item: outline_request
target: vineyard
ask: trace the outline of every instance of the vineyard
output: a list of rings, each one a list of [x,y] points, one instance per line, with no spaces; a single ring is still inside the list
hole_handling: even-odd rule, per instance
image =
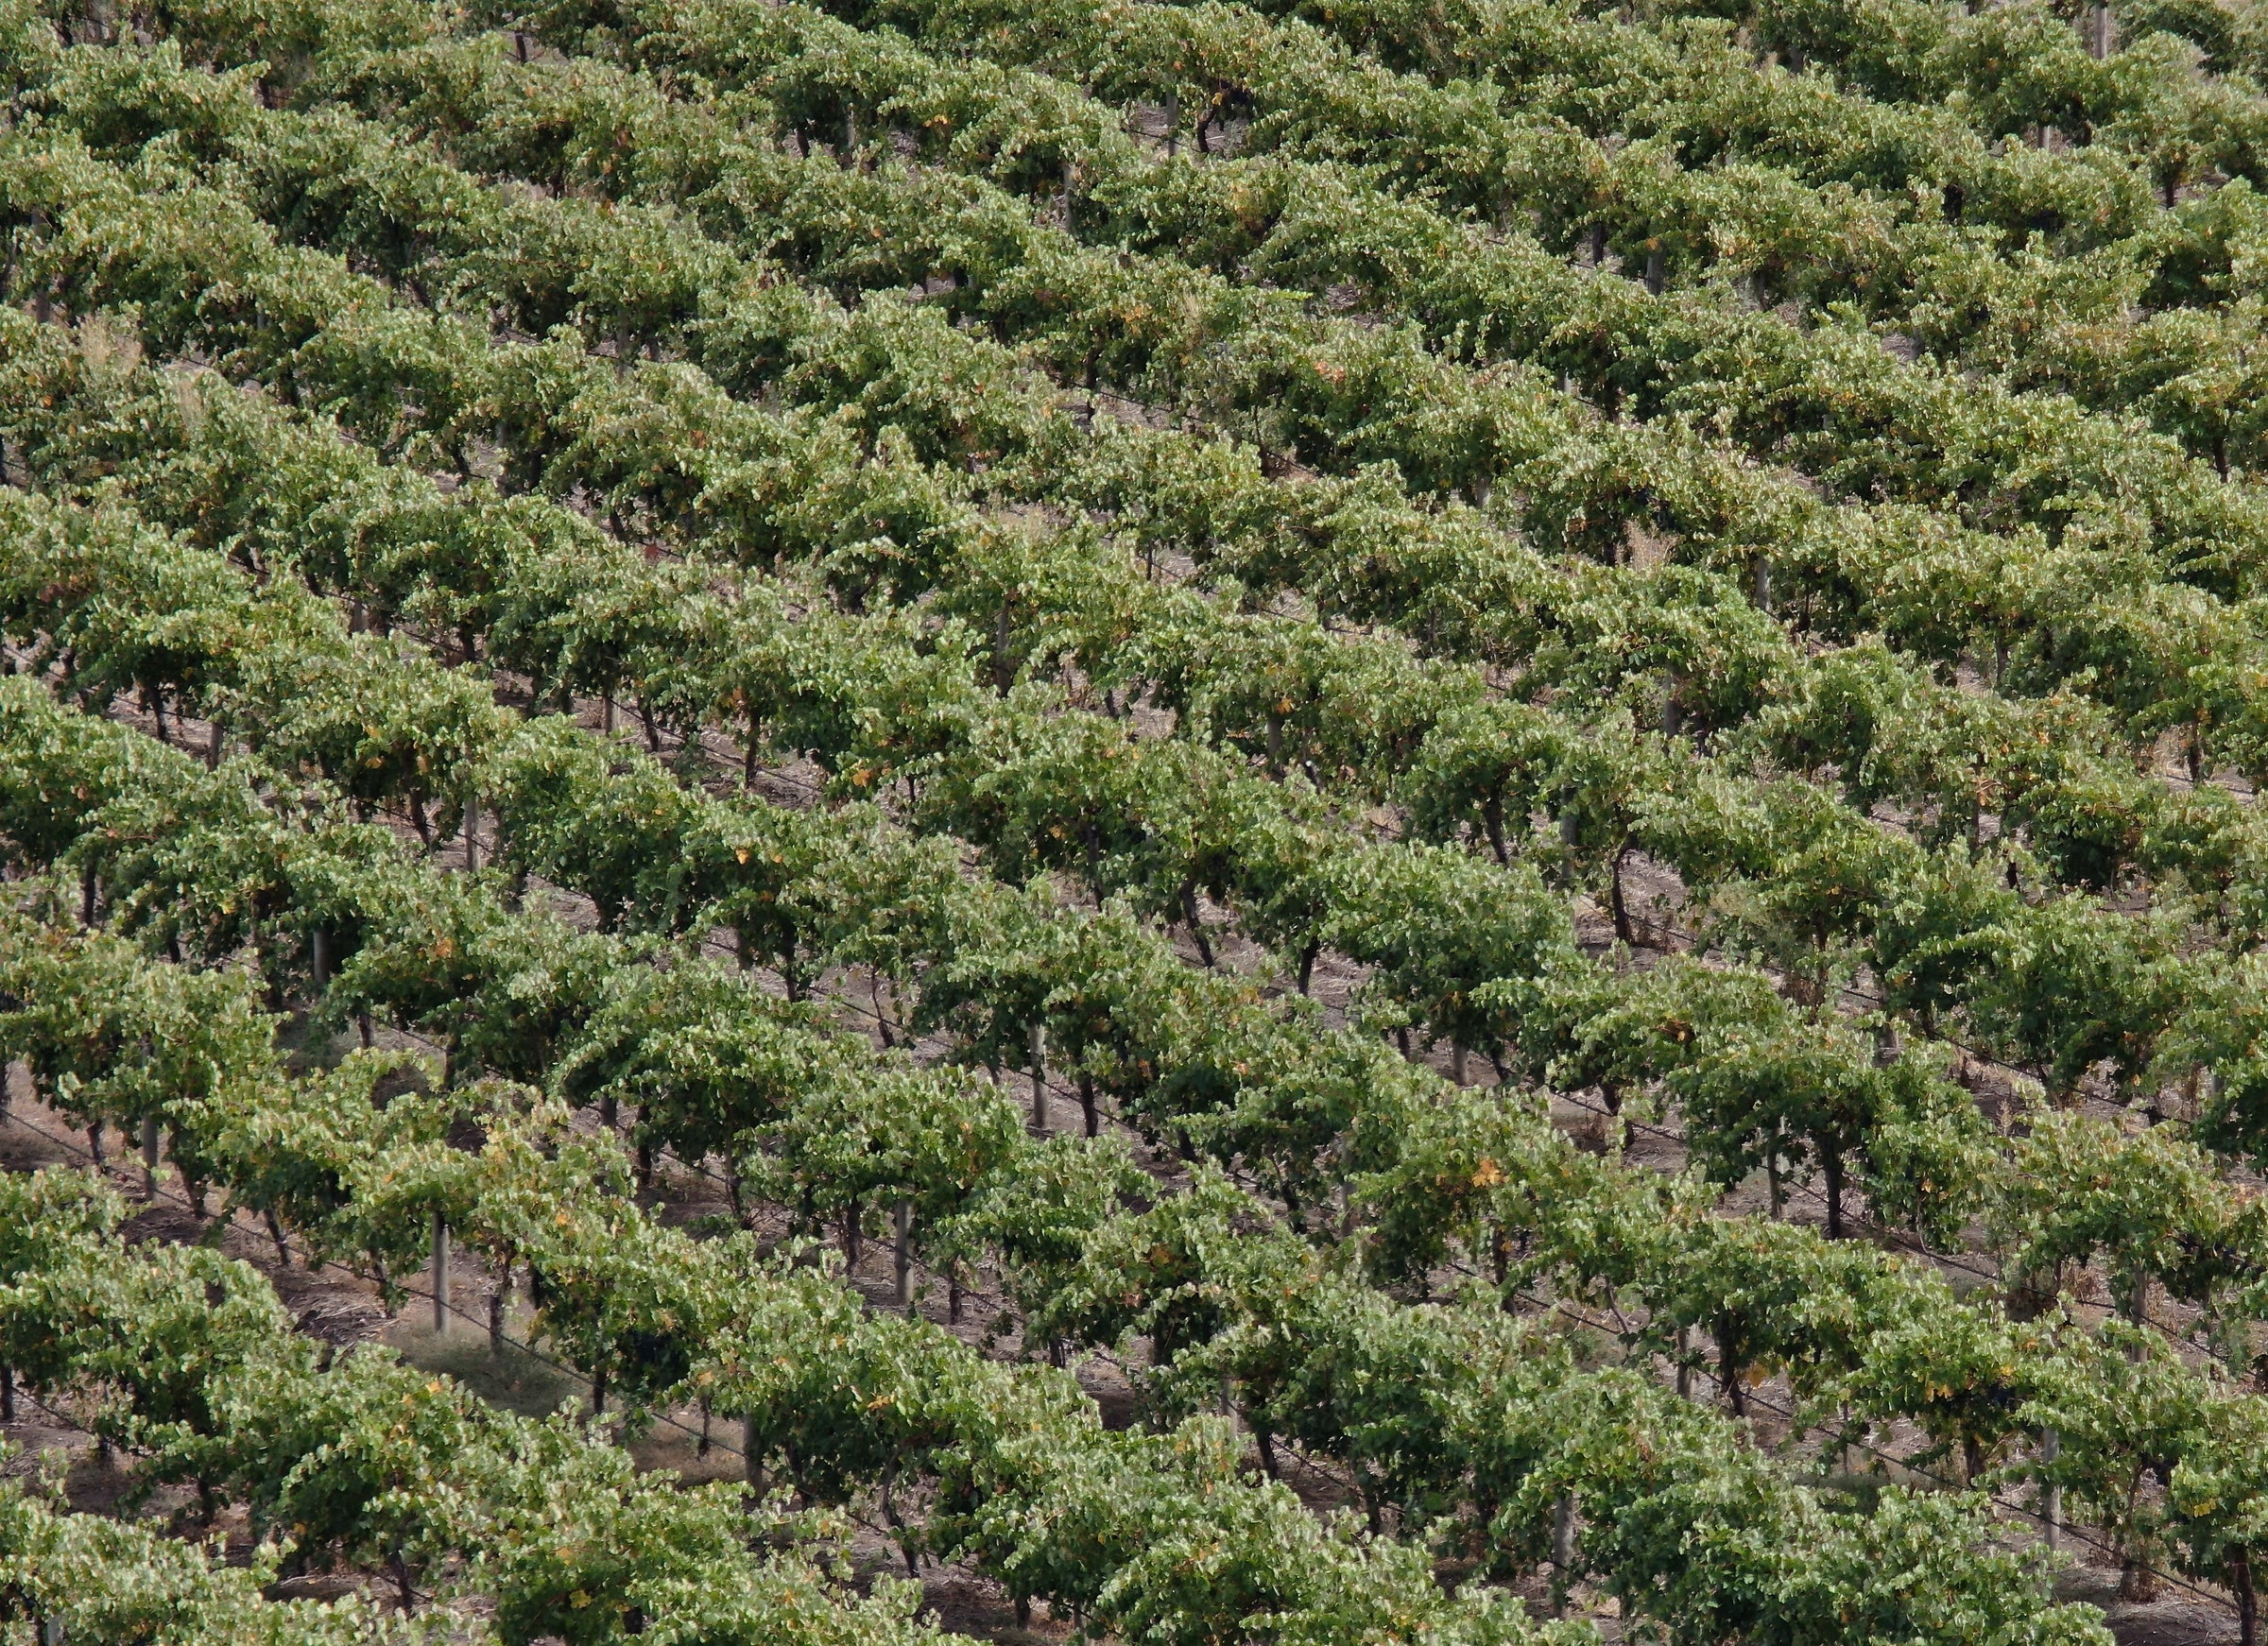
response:
[[[596,1646],[639,1636],[661,1646],[2257,1646],[2256,1559],[2268,1562],[2268,10],[2212,0],[0,0],[0,1643]]]

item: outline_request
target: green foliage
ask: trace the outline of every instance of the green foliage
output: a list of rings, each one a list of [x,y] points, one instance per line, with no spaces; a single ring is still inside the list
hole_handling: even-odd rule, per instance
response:
[[[2047,9],[1809,4],[1735,20],[1535,7],[786,7],[642,1],[507,17],[520,46],[416,5],[172,8],[135,35],[11,12],[0,433],[9,477],[0,626],[36,677],[0,683],[0,847],[33,880],[0,937],[0,1037],[76,1119],[167,1124],[175,1160],[322,1253],[412,1264],[438,1213],[472,1250],[531,1274],[542,1338],[639,1422],[679,1399],[747,1421],[756,1462],[820,1503],[872,1502],[908,1555],[963,1556],[1094,1632],[1168,1639],[1529,1638],[1519,1609],[1433,1569],[1589,1582],[1665,1638],[2098,1638],[1965,1500],[1884,1493],[1848,1513],[1643,1369],[1663,1355],[1735,1409],[1784,1375],[1799,1418],[1929,1437],[1916,1463],[2053,1474],[2128,1552],[2237,1584],[2259,1514],[2246,1407],[2211,1371],[1953,1295],[1917,1266],[1777,1219],[1790,1187],[1949,1248],[1983,1226],[2028,1307],[2100,1267],[2139,1320],[2162,1281],[2225,1361],[2250,1365],[2258,1223],[2200,1145],[2251,1152],[2259,829],[2213,773],[2260,775],[2252,194],[2262,133],[2248,64],[2248,25],[2123,7],[2123,49],[2098,59]],[[40,1185],[10,1217],[60,1230],[9,1283],[9,1362],[177,1473],[397,1578],[481,1587],[506,1637],[910,1638],[907,1602],[847,1600],[718,1492],[643,1481],[567,1422],[522,1426],[375,1356],[318,1368],[244,1271],[204,1251],[120,1261],[111,1206]],[[996,1364],[737,1236],[696,1243],[637,1209],[613,1123],[632,1133],[847,1243],[907,1208],[915,1256],[959,1277],[996,1264],[1027,1353],[1149,1344],[1152,1431],[1114,1436],[1063,1376]],[[2193,1135],[2040,1112],[2002,1140],[1948,1074],[1947,1032],[2077,1092],[2197,1109]],[[1028,1139],[1010,1095],[1039,1030],[1046,1076],[1194,1167],[1167,1191],[1111,1140]],[[1214,1404],[1348,1468],[1369,1535],[1250,1480]],[[1573,1144],[1542,1101],[1597,1094],[1609,1114],[1678,1123],[1692,1169],[1670,1177]],[[321,1025],[429,1034],[445,1056],[288,1069],[269,1039],[296,1004]],[[443,876],[426,859],[479,815],[492,867]],[[205,763],[96,717],[133,706],[161,735],[206,720]],[[1306,994],[1345,963],[1363,973],[1346,1027]],[[1761,1165],[1774,1219],[1711,1209]],[[1462,1089],[1468,1052],[1533,1088]],[[1454,1047],[1455,1087],[1389,1048]],[[742,759],[742,794],[709,780],[716,734]],[[1540,1299],[1586,1323],[1565,1332],[1507,1318]],[[2180,797],[2154,770],[2168,737],[2192,767]]]

